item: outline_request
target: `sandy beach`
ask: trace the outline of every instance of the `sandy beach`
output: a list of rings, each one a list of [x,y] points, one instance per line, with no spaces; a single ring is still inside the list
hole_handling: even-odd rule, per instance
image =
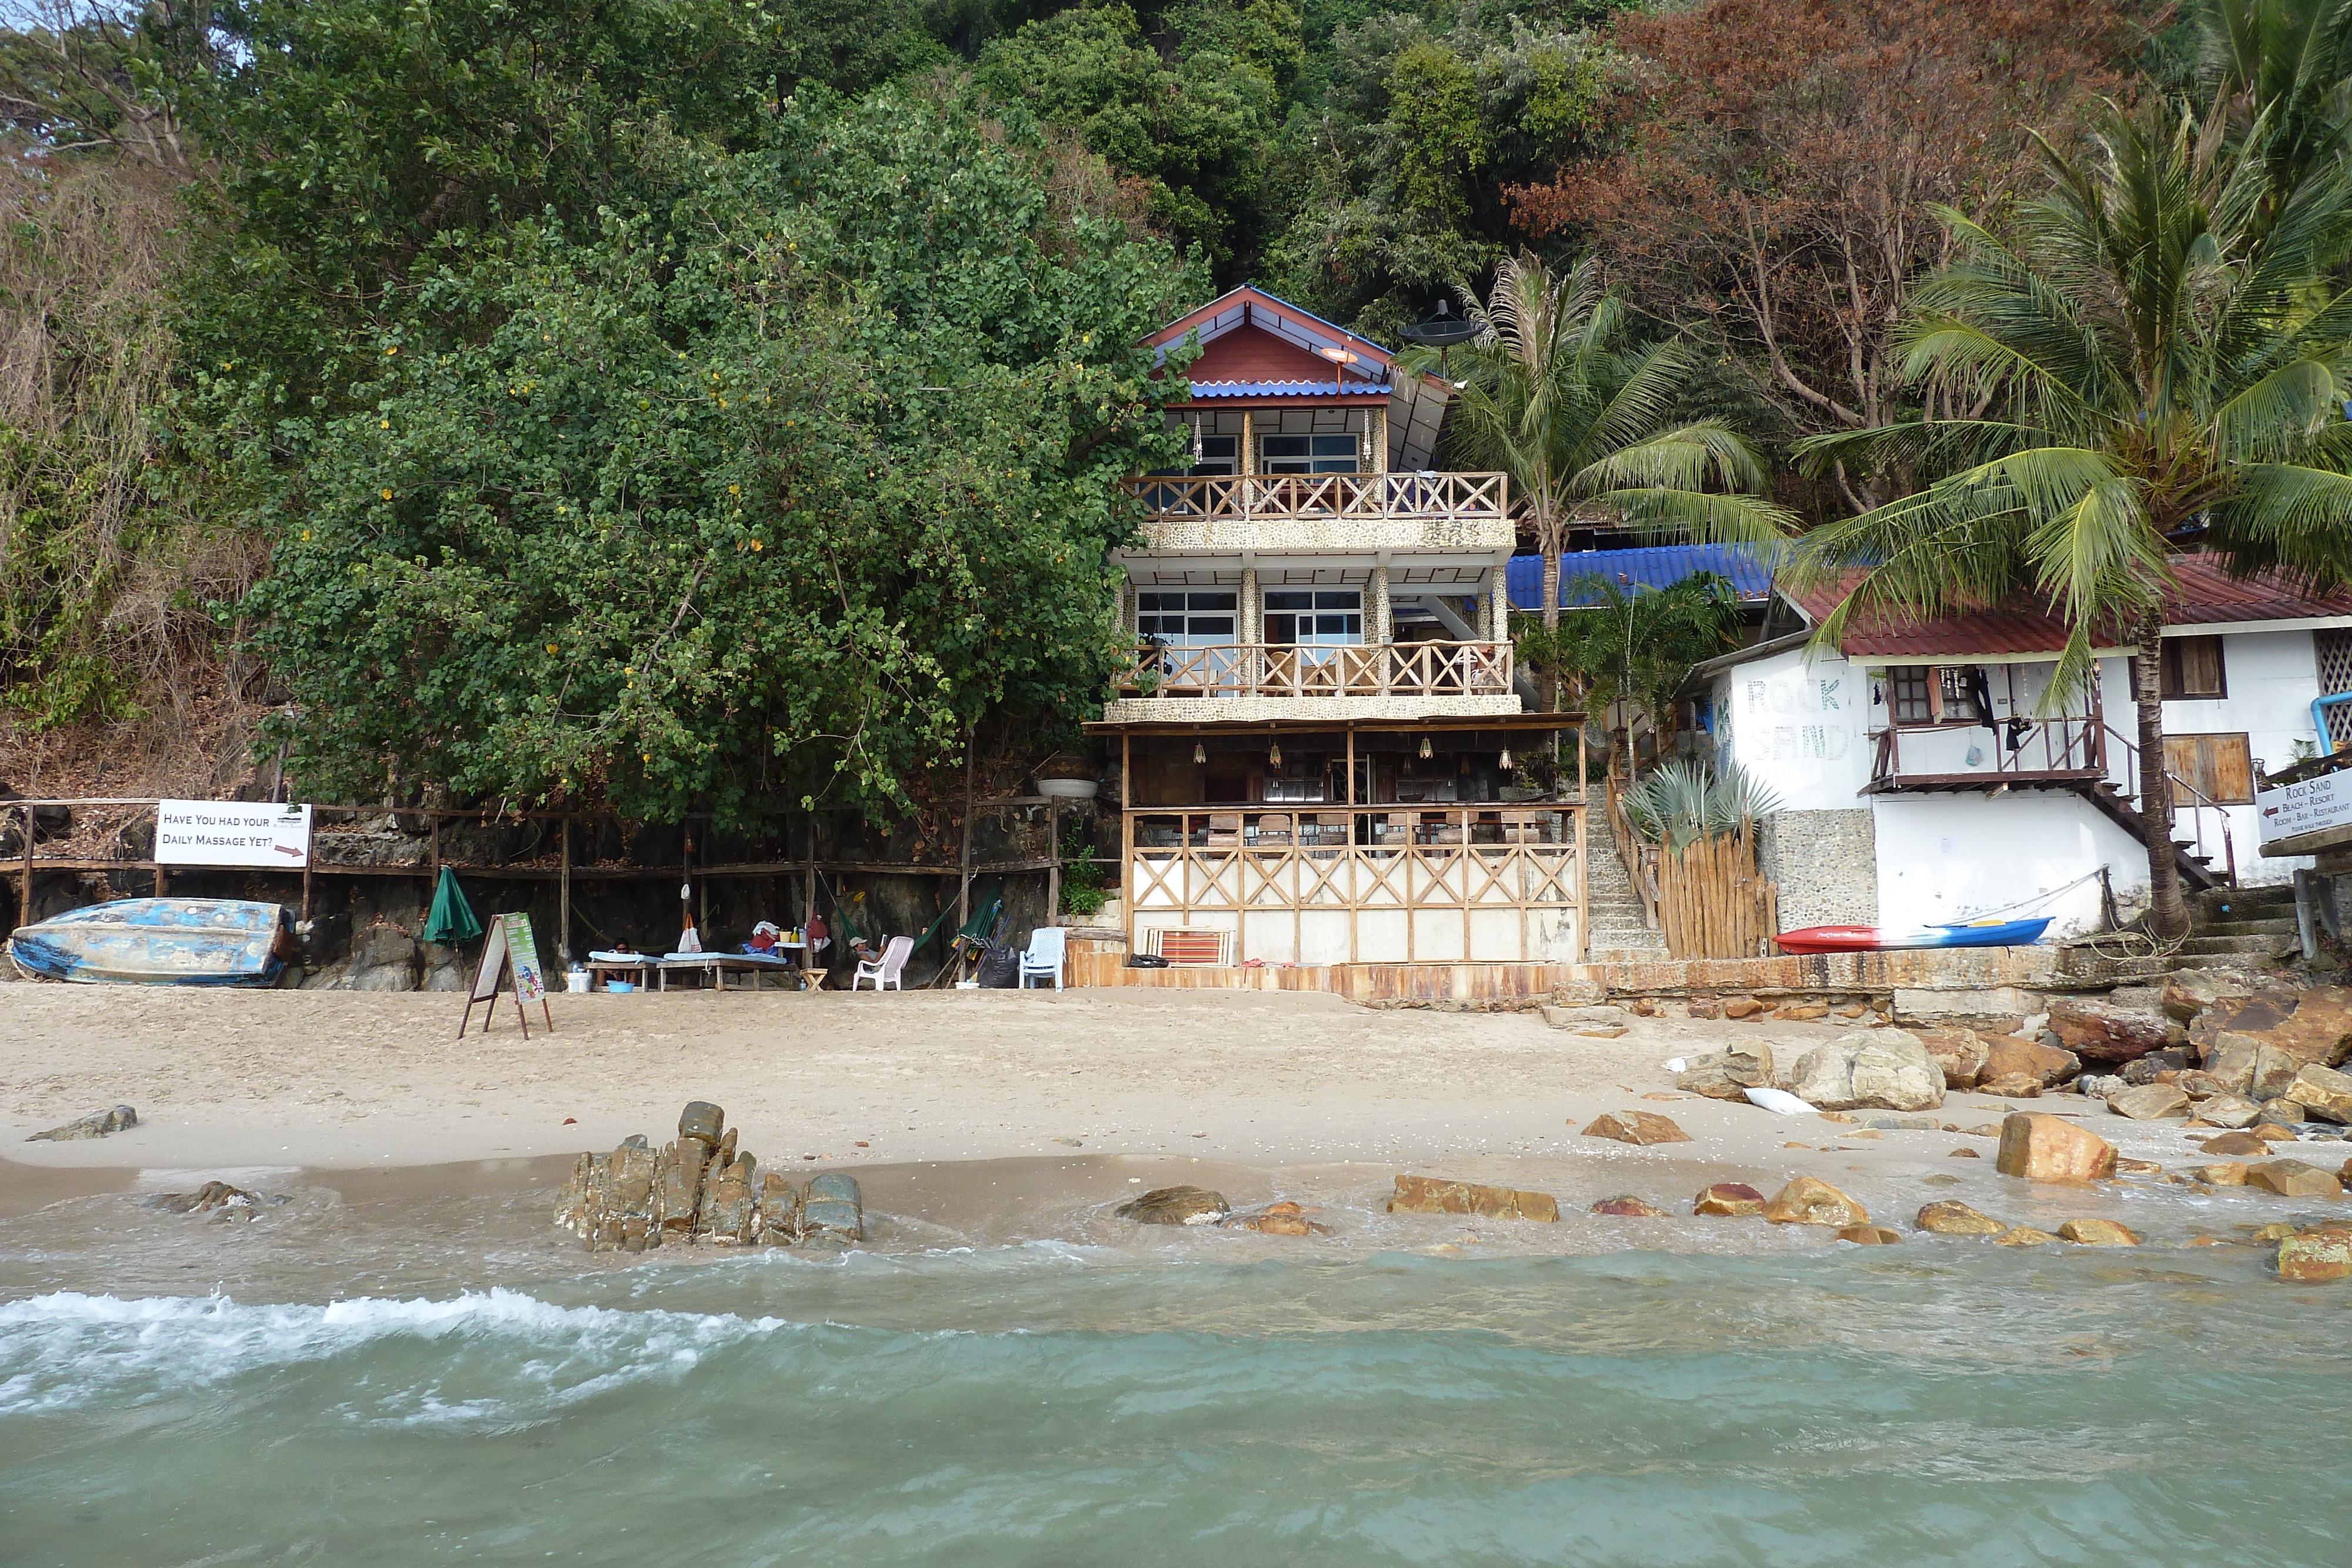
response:
[[[609,1148],[632,1133],[667,1139],[685,1100],[716,1100],[763,1160],[818,1168],[886,1167],[933,1162],[1117,1156],[1152,1163],[1194,1160],[1264,1169],[1342,1168],[1381,1186],[1388,1170],[1440,1170],[1465,1179],[1552,1185],[1563,1200],[1716,1179],[1780,1180],[1801,1173],[1868,1184],[1974,1166],[1990,1176],[1991,1141],[1943,1129],[1980,1127],[2012,1107],[1991,1096],[1951,1094],[1934,1130],[1874,1132],[1674,1093],[1666,1060],[1734,1040],[1764,1040],[1790,1057],[1850,1025],[1644,1019],[1608,1040],[1548,1027],[1538,1014],[1366,1009],[1318,994],[1117,990],[864,995],[751,993],[555,997],[556,1032],[522,1037],[509,1009],[491,1030],[456,1038],[457,998],[440,995],[163,990],[18,984],[0,988],[0,1092],[11,1163],[52,1170],[278,1168],[348,1171],[522,1160]],[[2052,1096],[2037,1107],[2084,1117],[2129,1155],[2182,1164],[2191,1148],[2177,1126],[2128,1123],[2076,1096]],[[1693,1141],[1646,1149],[1579,1134],[1594,1114],[1628,1108],[1672,1114]],[[118,1102],[138,1109],[140,1126],[101,1140],[27,1144],[28,1134]]]

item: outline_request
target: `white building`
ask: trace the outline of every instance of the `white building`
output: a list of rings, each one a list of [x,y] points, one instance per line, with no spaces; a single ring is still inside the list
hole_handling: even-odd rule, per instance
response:
[[[1700,667],[1701,719],[1718,757],[1737,762],[1777,793],[1783,808],[1765,827],[1765,873],[1779,882],[1781,928],[1850,923],[1899,928],[2010,913],[2055,915],[2057,933],[2092,929],[2102,922],[2101,867],[2124,914],[2146,904],[2149,874],[2137,821],[2137,719],[2130,691],[2130,647],[2100,649],[2098,685],[2044,714],[2042,704],[2066,634],[2059,619],[2037,608],[2000,609],[1925,622],[1856,618],[1833,654],[1806,647],[1835,597],[1778,592],[1769,629],[1798,628]],[[2309,860],[2262,857],[2252,798],[2261,773],[2352,742],[2352,706],[2315,709],[2315,700],[2352,689],[2352,595],[2312,596],[2267,579],[2233,582],[2210,559],[2183,558],[2163,633],[2166,748],[2175,784],[2175,842],[2188,886],[2284,881]]]

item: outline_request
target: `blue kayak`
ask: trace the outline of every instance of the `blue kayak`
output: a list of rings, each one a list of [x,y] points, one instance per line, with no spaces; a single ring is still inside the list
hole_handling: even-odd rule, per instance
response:
[[[297,949],[289,914],[278,904],[234,900],[143,898],[121,900],[74,910],[14,931],[8,947],[16,966],[29,977],[76,982],[257,987],[274,985]]]

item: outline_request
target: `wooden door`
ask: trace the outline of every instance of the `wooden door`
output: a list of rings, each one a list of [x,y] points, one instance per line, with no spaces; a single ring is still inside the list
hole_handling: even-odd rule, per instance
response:
[[[2247,733],[2169,736],[2166,737],[2167,770],[2196,790],[2205,800],[2219,805],[2247,804],[2253,800],[2252,768]],[[2196,799],[2178,790],[2177,807],[2199,803]]]

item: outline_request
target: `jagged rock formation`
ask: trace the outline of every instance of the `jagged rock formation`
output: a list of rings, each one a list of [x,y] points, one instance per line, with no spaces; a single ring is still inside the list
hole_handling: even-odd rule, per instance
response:
[[[786,1246],[844,1247],[866,1239],[861,1197],[856,1179],[843,1173],[818,1174],[803,1186],[760,1166],[755,1155],[739,1151],[739,1131],[724,1127],[724,1111],[708,1102],[688,1103],[680,1117],[677,1140],[656,1151],[642,1134],[632,1136],[608,1155],[582,1154],[554,1213],[555,1225],[580,1236],[589,1250],[641,1251],[656,1246]]]

